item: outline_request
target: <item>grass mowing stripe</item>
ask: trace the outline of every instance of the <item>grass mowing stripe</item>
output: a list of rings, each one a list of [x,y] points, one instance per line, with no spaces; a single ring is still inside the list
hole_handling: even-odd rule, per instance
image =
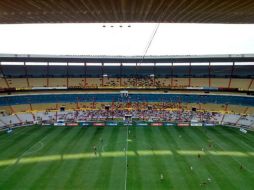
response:
[[[128,189],[143,189],[142,184],[141,182],[144,174],[141,173],[139,168],[140,162],[141,161],[139,156],[138,155],[137,151],[138,149],[137,144],[137,140],[136,131],[139,130],[137,127],[129,127],[129,131],[130,131],[129,137],[128,137],[131,141],[129,144],[129,149],[130,151],[134,151],[135,155],[137,155],[138,156],[129,157],[128,162],[128,178],[127,185]],[[138,139],[139,141],[139,138]]]
[[[200,183],[202,182],[199,176],[195,171],[195,170],[191,172],[191,171],[190,167],[194,164],[192,162],[188,160],[188,155],[180,155],[178,158],[178,160],[180,164],[182,174],[185,176],[186,182],[188,184],[188,188],[191,189],[195,189],[200,188]],[[172,127],[167,129],[171,131],[172,132],[168,134],[170,134],[173,141],[174,141],[174,145],[176,150],[184,150],[188,146],[191,148],[195,147],[194,146],[192,142],[188,139],[185,138],[184,129],[179,128],[175,127]],[[181,136],[181,138],[178,137]]]
[[[76,160],[65,160],[65,158],[63,158],[60,162],[59,165],[59,167],[51,172],[51,176],[54,176],[55,179],[49,181],[47,185],[47,189],[64,189],[65,181],[67,181],[69,178],[71,168],[76,164],[74,163],[78,161]],[[85,130],[84,128],[71,128],[70,130],[74,132],[70,140],[67,141],[65,146],[61,154],[64,157],[64,155],[72,154],[71,151],[73,149],[80,149],[75,146],[79,146],[79,144],[77,144],[82,136],[83,133],[81,132]],[[81,150],[80,152],[76,152],[76,154],[78,154],[82,152]]]
[[[148,189],[146,190],[152,189],[156,189],[158,181],[159,183],[160,181],[160,173],[157,173],[157,171],[153,162],[153,160],[152,156],[140,156],[140,161],[138,167],[140,171],[141,175],[145,175],[145,178],[144,176],[141,178],[142,182],[143,189]],[[146,138],[146,134],[145,133],[149,131],[145,131],[143,127],[138,127],[136,132],[137,136],[137,141],[136,141],[138,149],[139,150],[151,150],[151,148],[148,149],[147,147],[149,147],[150,143],[149,139]]]
[[[186,180],[185,176],[182,175],[182,168],[179,163],[179,157],[182,155],[179,155],[176,151],[175,141],[171,138],[170,137],[171,130],[166,129],[168,128],[160,127],[159,129],[161,138],[164,142],[165,140],[165,149],[168,149],[168,147],[171,152],[172,150],[172,157],[171,155],[168,161],[170,165],[170,167],[169,171],[171,180],[173,185],[173,189],[187,189]],[[187,167],[185,170],[187,171]]]
[[[112,132],[111,130],[106,130],[109,128],[101,127],[97,127],[95,139],[94,146],[95,144],[97,148],[97,152],[95,156],[89,159],[89,161],[92,164],[86,165],[86,172],[87,172],[90,174],[86,176],[84,174],[84,178],[85,180],[81,182],[84,182],[82,186],[86,187],[89,189],[96,189],[96,183],[101,172],[100,167],[104,159],[104,157],[99,157],[103,155],[99,153],[100,138],[103,136],[104,136],[105,140],[108,141],[110,136]],[[89,179],[89,182],[86,180]],[[103,176],[106,177],[108,176]],[[93,145],[92,146],[93,148]]]
[[[84,166],[87,164],[89,164],[89,160],[94,158],[89,158],[87,159],[78,159],[74,161],[73,159],[72,164],[72,166],[70,171],[69,172],[69,177],[64,183],[64,188],[67,189],[77,189],[81,187],[80,185],[80,181],[81,183],[83,177],[89,177],[89,173],[83,170],[83,166]],[[71,153],[76,153],[91,152],[92,146],[91,142],[96,134],[95,133],[97,129],[95,128],[85,128],[85,133],[83,133],[82,138],[81,136],[79,143],[80,141],[79,147],[73,152]],[[87,147],[89,147],[89,150],[87,150]]]
[[[164,189],[168,188],[177,189],[253,189],[254,183],[254,175],[250,170],[254,169],[253,158],[249,152],[253,152],[252,139],[253,134],[248,132],[248,136],[241,135],[238,129],[234,129],[221,127],[215,128],[203,128],[199,127],[187,128],[162,128],[130,127],[131,133],[128,139],[128,172],[127,189]],[[126,142],[127,131],[125,127],[113,128],[67,128],[63,127],[45,128],[32,127],[19,129],[15,135],[0,140],[4,152],[3,157],[8,158],[16,158],[21,156],[21,161],[30,158],[35,158],[40,157],[47,158],[47,156],[59,155],[58,160],[39,162],[32,161],[27,163],[21,162],[15,165],[0,168],[0,189],[118,189],[123,189],[124,185],[125,159],[124,154],[114,156],[114,152],[123,152],[123,148]],[[79,155],[91,154],[93,150],[92,146],[98,143],[100,137],[103,137],[104,143],[108,142],[104,148],[106,152],[99,157],[77,157]],[[217,147],[209,149],[198,159],[196,153],[209,144],[212,139]],[[211,176],[213,182],[206,186],[198,186],[201,181]],[[162,184],[159,180],[162,169],[166,183]],[[240,162],[248,166],[248,170],[240,170],[239,166]],[[37,145],[44,134],[46,138],[42,140],[44,144],[43,148]],[[12,145],[12,143],[16,145],[5,151],[4,144]],[[173,153],[171,154],[163,155],[163,151],[168,151]],[[193,171],[190,170],[190,166],[193,166]],[[161,155],[156,153],[162,151]],[[66,154],[62,157],[62,161],[60,155]]]
[[[213,157],[210,160],[214,162],[214,164],[218,165],[218,169],[219,169],[225,174],[221,176],[221,181],[219,182],[223,183],[222,187],[224,188],[226,187],[232,189],[240,189],[243,184],[248,185],[248,184],[250,180],[246,180],[251,176],[249,174],[245,174],[239,171],[239,163],[236,162],[232,156],[231,157],[227,156],[219,156],[209,155],[209,157]],[[208,135],[208,136],[210,140],[212,135],[213,137],[211,138],[215,140],[216,148],[216,150],[219,150],[224,151],[224,150],[220,148],[220,144],[223,144],[227,142],[227,139],[223,138],[219,138],[220,135],[216,137],[216,130],[212,130],[203,135]],[[203,132],[201,129],[203,128],[198,128],[198,131]],[[226,179],[227,177],[229,182],[225,183]],[[244,189],[249,189],[246,185]],[[218,171],[217,176],[221,175]],[[229,187],[230,184],[235,187]],[[222,170],[219,168],[223,168]],[[202,134],[199,135],[202,136]]]
[[[124,175],[125,170],[124,170],[126,165],[125,164],[125,157],[119,156],[121,157],[115,157],[114,160],[113,166],[111,170],[111,176],[109,180],[110,181],[109,185],[107,189],[123,189],[125,180]],[[116,142],[119,142],[119,140],[123,140],[122,143],[116,143],[115,151],[119,150],[122,152],[124,152],[125,144],[126,131],[125,127],[120,127],[119,130],[120,128]],[[128,183],[127,185],[127,189],[129,189]],[[110,144],[115,143],[115,141],[114,141]],[[128,161],[129,163],[129,159],[128,157]],[[128,179],[127,183],[129,181]],[[129,171],[128,172],[129,174]]]
[[[32,134],[26,138],[24,138],[17,143],[15,143],[20,145],[21,146],[11,149],[9,149],[9,153],[5,152],[4,156],[1,158],[7,158],[11,157],[12,158],[17,159],[30,147],[37,143],[38,143],[38,139],[39,137],[39,141],[44,138],[48,135],[50,130],[48,130],[50,129],[39,132],[36,132],[36,135],[32,135]],[[18,167],[20,167],[20,165],[14,164],[10,165],[8,165],[4,167],[1,167],[0,177],[0,181],[1,181],[8,178],[6,177],[8,176],[15,172]],[[3,177],[2,175],[3,173]],[[11,152],[12,151],[14,152]]]
[[[120,156],[121,157],[115,156],[117,157],[111,157],[111,159],[109,158],[102,157],[103,161],[105,158],[108,161],[113,160],[111,168],[110,166],[106,166],[107,164],[108,163],[103,163],[103,167],[108,167],[110,167],[105,169],[107,170],[111,170],[106,173],[107,179],[110,182],[106,182],[105,187],[100,187],[103,189],[123,189],[124,185],[124,173],[125,161],[124,157]],[[115,151],[120,152],[124,152],[125,142],[125,136],[126,132],[125,131],[125,127],[120,127],[118,132],[117,128],[110,128],[111,131],[112,129],[113,136],[116,130],[117,134],[116,138],[111,139],[104,142],[105,144],[104,151],[110,151],[114,152]],[[102,181],[106,180],[105,176],[101,172],[99,177]]]
[[[172,188],[171,180],[169,177],[168,179],[169,173],[166,166],[163,162],[162,159],[166,157],[168,160],[171,155],[167,156],[163,155],[165,156],[152,155],[151,157],[153,160],[152,164],[153,164],[156,169],[157,173],[156,171],[157,175],[155,177],[157,180],[156,186],[157,185],[156,189],[168,189]],[[145,133],[145,137],[148,142],[149,142],[149,146],[153,147],[152,148],[152,152],[154,152],[154,150],[161,150],[161,146],[163,146],[163,143],[158,136],[159,130],[158,132],[157,126],[156,128],[152,128],[144,129]],[[162,181],[160,181],[160,177],[161,173],[163,175],[165,179]],[[160,141],[160,144],[158,144],[158,141]]]
[[[97,169],[93,171],[93,176],[90,177],[94,179],[93,180],[91,184],[91,189],[106,189],[108,185],[110,177],[111,177],[109,172],[110,172],[112,166],[111,165],[107,165],[108,162],[108,164],[112,163],[110,161],[114,158],[109,158],[103,157],[103,153],[102,151],[104,150],[102,145],[101,144],[100,140],[98,140],[97,143],[98,151],[97,155],[99,155],[95,158],[98,161],[96,165],[93,166]],[[102,138],[107,142],[111,142],[111,140],[116,139],[116,138],[118,134],[119,128],[116,129],[116,131],[113,131],[112,128],[106,128],[102,127],[103,131],[100,136],[99,139]],[[114,150],[115,144],[111,144],[110,147],[113,151]]]
[[[199,163],[200,164],[199,167],[201,167],[199,171],[200,172],[202,172],[203,168],[206,168],[207,173],[203,176],[206,176],[212,179],[212,183],[209,183],[209,188],[214,189],[222,189],[227,187],[229,188],[233,188],[235,187],[231,185],[231,182],[230,177],[227,176],[224,171],[221,171],[221,166],[218,166],[211,155],[205,155],[207,156],[202,156]],[[199,134],[198,128],[191,128],[193,129],[188,129],[189,133],[188,132],[189,135],[192,139],[194,143],[196,143],[200,148],[200,146],[204,148],[205,150],[208,145],[208,139],[206,136],[206,134],[200,133]],[[195,167],[195,171],[196,169],[198,167]],[[194,157],[196,158],[196,154]],[[202,144],[199,143],[202,142]]]
[[[96,177],[94,175],[94,173],[97,168],[96,167],[98,163],[99,162],[98,157],[94,156],[85,160],[79,160],[79,161],[75,167],[72,174],[72,175],[76,177],[71,180],[73,181],[69,181],[72,190],[73,189],[77,189],[81,187],[85,187],[87,189],[92,189],[93,183],[95,179],[92,178]],[[93,152],[93,146],[96,145],[97,142],[99,142],[99,139],[103,133],[103,130],[105,129],[98,127],[92,127],[94,128],[89,128],[89,130],[92,130],[93,134],[88,137],[88,141],[84,147],[84,152],[94,153]]]
[[[101,154],[102,157],[99,158],[101,161],[98,166],[98,169],[97,169],[99,172],[96,180],[92,189],[109,189],[110,183],[113,180],[110,180],[116,176],[112,175],[113,167],[115,164],[115,160],[118,158],[112,157],[103,157],[103,151]],[[107,143],[109,143],[110,149],[113,151],[119,151],[119,150],[123,151],[122,148],[124,148],[120,145],[113,142],[117,142],[120,136],[121,137],[120,133],[124,131],[120,130],[123,128],[113,128],[115,129],[109,128],[104,129],[111,132],[106,136],[105,137],[105,132],[103,138],[103,139],[107,139]],[[120,167],[118,167],[114,169],[117,169],[119,173],[119,169],[124,169]],[[123,186],[120,186],[120,188],[123,188]],[[105,150],[106,149],[107,152],[107,148],[104,149]]]
[[[248,131],[248,133],[246,134],[244,134],[238,130],[235,130],[235,128],[224,127],[224,128],[227,132],[230,129],[232,129],[229,131],[231,131],[233,136],[236,136],[234,135],[239,136],[239,134],[242,140],[243,141],[241,142],[246,144],[253,149],[254,149],[253,146],[254,142],[253,138],[254,140],[254,134],[253,136],[254,132],[252,131]],[[226,130],[227,128],[228,130]]]
[[[34,128],[33,126],[26,126],[22,127],[14,128],[12,129],[15,134],[22,134],[26,130]],[[7,131],[0,131],[0,135],[1,139],[5,140],[5,138],[8,138],[8,133],[5,132]],[[14,134],[14,133],[10,133],[10,134]]]
[[[76,165],[79,161],[79,159],[74,159],[76,160],[63,160],[63,162],[61,166],[62,167],[58,169],[58,173],[60,173],[61,174],[63,179],[59,185],[58,186],[59,189],[66,189],[68,182],[73,180],[73,178],[77,177],[71,175]],[[75,141],[68,146],[64,151],[64,154],[79,154],[83,152],[83,145],[87,142],[87,140],[86,136],[90,134],[87,134],[88,129],[86,128],[80,128],[79,131],[78,135],[76,136]],[[70,186],[69,189],[71,188]],[[80,146],[81,144],[82,146]],[[84,159],[83,161],[85,161]],[[69,172],[66,172],[67,171]],[[57,174],[56,175],[57,177]]]
[[[15,174],[10,177],[8,181],[9,185],[8,184],[9,189],[14,188],[12,189],[16,189],[19,187],[24,187],[27,185],[31,185],[30,181],[33,181],[42,176],[45,176],[42,173],[55,163],[54,161],[53,164],[49,161],[50,162],[42,163],[39,162],[30,164],[22,164],[22,166],[19,170],[15,172]],[[53,133],[55,132],[55,136],[44,140],[45,144],[44,148],[35,155],[38,156],[42,156],[53,155],[58,154],[56,150],[60,148],[56,142],[58,142],[59,143],[61,139],[65,137],[69,133],[66,133],[66,129],[62,129],[56,128],[55,129]],[[14,184],[13,185],[12,181],[18,181],[18,183]],[[32,156],[27,156],[30,157]],[[33,175],[30,174],[32,173]]]
[[[233,155],[229,157],[235,163],[233,164],[232,164],[236,170],[237,174],[245,174],[245,178],[250,178],[249,182],[254,180],[253,172],[254,174],[254,167],[253,160],[252,156],[248,156],[247,153],[245,152],[245,153],[247,156],[243,157],[239,158],[241,157],[233,156]],[[231,149],[231,147],[240,146],[239,150],[240,148],[241,150],[241,146],[237,144],[233,141],[227,137],[226,137],[219,135],[217,137],[217,134],[220,134],[216,129],[215,133],[209,135],[213,135],[214,137],[214,138],[222,140],[220,144],[216,143],[219,150],[223,151],[227,149]],[[238,172],[241,164],[243,164],[245,168],[246,166],[245,172]],[[245,151],[247,151],[249,151],[244,148],[242,146],[242,150],[245,149]],[[241,151],[243,154],[244,152],[244,151]],[[238,140],[240,140],[239,138]]]
[[[252,150],[251,146],[250,149],[246,148],[246,146],[245,145],[240,143],[241,141],[241,139],[236,137],[232,137],[230,138],[226,136],[220,134],[217,128],[213,134],[214,136],[215,134],[217,138],[222,139],[227,141],[221,141],[223,142],[219,145],[222,150],[228,149],[226,150],[232,150],[232,147],[237,148],[238,151],[239,149],[239,152],[244,153],[247,155],[245,159],[243,158],[240,159],[240,158],[235,157],[234,160],[238,162],[239,166],[241,162],[246,160],[245,164],[246,164],[250,165],[248,166],[254,169],[253,158],[250,156],[248,156],[248,152]],[[233,140],[231,139],[235,139],[235,141]]]
[[[9,143],[11,143],[7,145],[11,145],[14,139],[27,132],[30,130],[36,129],[33,127],[21,127],[19,128],[13,129],[13,132],[9,134],[6,133],[6,131],[2,132],[0,132],[0,142],[4,142],[5,144]],[[11,136],[12,138],[9,137]]]
[[[66,172],[60,169],[64,163],[64,159],[63,156],[65,151],[69,149],[70,149],[70,147],[74,148],[72,146],[75,141],[78,134],[81,129],[77,128],[69,128],[67,132],[69,134],[63,138],[60,146],[58,149],[62,159],[60,161],[52,162],[52,163],[44,173],[42,174],[43,178],[39,177],[38,179],[37,177],[38,182],[35,181],[32,189],[39,186],[37,185],[39,184],[43,184],[38,187],[41,189],[62,189],[61,186],[66,179],[65,180],[65,176]],[[59,178],[61,179],[63,180],[59,180]],[[47,181],[47,183],[44,182]],[[51,175],[46,175],[49,174]]]
[[[16,134],[15,130],[12,134],[7,134],[4,136],[8,137],[8,141],[6,142],[1,142],[1,140],[0,139],[1,144],[3,144],[4,145],[0,146],[1,156],[2,154],[1,158],[8,158],[8,156],[10,156],[14,154],[12,153],[17,153],[22,152],[22,148],[24,150],[31,142],[30,143],[30,139],[36,139],[41,134],[39,133],[34,133],[34,131],[38,131],[33,127],[28,130],[26,128],[19,131],[25,130],[24,131],[24,132]],[[25,138],[28,139],[23,143],[17,143],[20,142]],[[16,155],[14,155],[14,157],[18,156]],[[6,156],[7,156],[7,157],[3,157]],[[17,151],[14,151],[15,150]]]
[[[234,150],[237,146],[238,149],[242,151],[243,150],[254,151],[254,147],[253,146],[254,142],[249,143],[251,144],[245,144],[247,143],[242,141],[246,138],[243,138],[245,137],[239,134],[243,134],[241,132],[237,130],[238,132],[239,133],[233,133],[234,130],[236,132],[236,129],[229,128],[223,127],[216,127],[215,130],[216,134],[220,136],[220,135],[228,139],[229,143],[235,144],[234,145]],[[232,134],[229,138],[228,134]],[[222,130],[226,132],[221,133]],[[227,135],[224,134],[227,133]]]
[[[3,178],[0,178],[4,180],[3,181],[1,184],[5,187],[8,187],[14,184],[12,183],[14,179],[18,178],[18,176],[23,176],[24,172],[27,173],[28,168],[35,166],[32,164],[14,164],[16,165],[11,165],[11,166],[7,168],[2,177],[2,174],[1,177]],[[48,128],[47,130],[43,131],[41,132],[43,132],[40,139],[39,140],[45,137],[46,136],[53,136],[51,135],[55,133],[49,133],[50,130],[52,130]],[[24,143],[25,140],[26,142],[26,138],[23,139],[23,140],[18,143]],[[37,141],[32,143],[34,143],[38,142],[38,139],[35,140]],[[23,152],[19,152],[20,156]],[[16,180],[18,181],[17,183],[21,180]],[[38,133],[37,131],[36,133]]]
[[[34,165],[36,165],[35,167],[30,169],[31,174],[32,173],[36,173],[32,176],[27,175],[24,181],[29,180],[29,179],[33,181],[28,185],[27,184],[27,189],[31,189],[42,188],[53,179],[52,174],[61,161],[62,160],[52,160],[54,161],[39,162]],[[56,128],[55,134],[53,139],[52,137],[45,140],[45,148],[35,156],[50,156],[55,155],[55,156],[59,155],[58,149],[59,151],[63,150],[68,139],[73,139],[70,137],[74,136],[72,132],[68,131],[68,129],[64,128]],[[37,171],[36,171],[39,167],[40,169],[41,170]]]

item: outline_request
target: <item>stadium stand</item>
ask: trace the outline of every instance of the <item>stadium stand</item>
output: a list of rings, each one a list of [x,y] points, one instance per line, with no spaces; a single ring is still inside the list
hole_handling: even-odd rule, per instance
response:
[[[30,85],[29,87],[45,87],[47,86],[47,79],[45,78],[28,78],[29,82],[29,86]]]
[[[35,65],[26,65],[26,62],[30,58],[25,56],[20,56],[17,61],[22,61],[25,65],[4,65],[0,64],[1,71],[3,76],[0,80],[1,88],[21,88],[44,87],[57,87],[80,88],[170,88],[184,88],[193,87],[205,89],[214,88],[219,88],[244,91],[254,90],[253,73],[254,66],[243,64],[252,59],[249,55],[243,56],[236,55],[204,56],[183,56],[175,57],[171,56],[163,57],[148,57],[141,66],[139,57],[113,57],[102,56],[99,60],[89,56],[63,57],[70,65],[65,64],[56,66],[54,64],[58,64],[57,59],[64,59],[60,56],[55,56],[48,66],[48,56],[43,57],[33,58]],[[81,65],[71,66],[71,62],[76,59],[82,61]],[[119,64],[118,66],[105,65],[108,59]],[[94,63],[100,65],[88,65],[85,61],[93,59]],[[36,61],[44,62],[47,59],[46,65],[36,65]],[[180,66],[178,64],[185,64]],[[163,62],[162,66],[160,62]],[[200,62],[201,66],[198,65]],[[142,65],[149,64],[146,66]]]
[[[248,90],[249,88],[249,84],[251,83],[251,79],[234,79],[233,77],[230,87],[235,88],[241,89],[244,90]]]
[[[0,108],[2,114],[1,119],[2,126],[6,127],[14,125],[15,126],[28,123],[40,122],[53,123],[59,119],[68,120],[74,122],[81,120],[102,120],[123,119],[126,114],[131,114],[133,118],[137,118],[143,120],[169,121],[176,122],[189,122],[193,121],[227,125],[249,129],[254,128],[254,103],[252,97],[244,96],[221,95],[177,94],[137,94],[133,93],[126,97],[121,97],[119,93],[106,94],[62,94],[18,95],[0,96]]]
[[[130,96],[132,99],[129,106],[130,108],[135,109],[138,102],[140,103],[139,108],[142,109],[147,109],[148,104],[153,106],[157,109],[176,109],[183,108],[189,110],[193,108],[204,111],[206,110],[211,111],[239,113],[253,113],[253,109],[252,106],[253,102],[251,97],[231,96],[207,95],[188,95],[188,96],[181,94],[172,95],[162,94],[153,94],[147,95],[145,94],[140,97],[142,95],[136,95],[134,94]],[[56,94],[53,95],[35,95],[11,96],[7,96],[3,97],[4,101],[0,107],[0,110],[6,110],[6,112],[22,112],[30,110],[54,110],[58,109],[62,106],[66,107],[66,109],[91,108],[98,109],[104,109],[105,104],[117,106],[119,104],[123,104],[127,105],[129,103],[121,102],[119,95],[115,94],[66,94],[64,95]],[[240,103],[244,103],[243,105],[239,105]],[[20,99],[23,102],[19,102]],[[13,106],[9,106],[10,103]],[[233,99],[229,101],[228,99]]]
[[[9,86],[9,87],[16,88],[28,88],[29,84],[28,86],[28,82],[26,78],[9,78],[11,79],[7,79]]]
[[[21,113],[13,115],[6,115],[1,117],[1,127],[18,126],[16,125],[32,123],[36,122],[53,123],[58,120],[63,120],[71,122],[86,121],[98,121],[102,120],[123,119],[125,115],[131,113],[133,118],[137,118],[143,120],[149,121],[150,120],[158,121],[185,122],[189,122],[193,121],[198,122],[202,122],[228,125],[249,128],[254,130],[254,115],[250,116],[243,116],[231,114],[225,114],[205,112],[181,111],[178,110],[164,111],[147,110],[139,111],[137,110],[129,112],[128,110],[117,110],[113,111],[101,110],[91,110],[89,111],[61,111],[63,112],[56,111],[52,111],[36,112],[35,114],[29,113]]]
[[[229,83],[229,79],[219,78],[211,78],[211,85],[212,87],[223,88],[228,88]]]
[[[67,87],[67,79],[65,78],[49,78],[49,85],[47,86],[52,87]]]
[[[232,78],[231,82],[230,84],[230,79],[216,78],[210,78],[210,86],[209,83],[209,78],[156,78],[154,79],[150,77],[142,78],[117,78],[104,77],[100,78],[7,78],[8,85],[12,88],[52,87],[60,87],[83,88],[96,88],[100,87],[117,88],[121,87],[126,88],[134,88],[139,87],[146,88],[168,88],[172,87],[176,88],[195,87],[202,87],[231,88],[235,89],[244,90],[254,89],[254,82],[251,86],[251,79],[242,79]],[[8,88],[8,87],[4,79],[0,79],[1,88]]]
[[[95,88],[103,86],[102,85],[102,78],[86,78],[86,83],[85,84],[86,88],[90,88],[88,87],[92,88]]]
[[[83,88],[85,85],[85,79],[83,78],[69,78],[68,81],[68,86],[71,87]]]
[[[203,87],[201,86],[205,87],[209,87],[209,78],[190,78],[190,86],[197,87]]]
[[[125,114],[132,113],[135,117],[148,120],[153,119],[162,120],[191,122],[193,120],[218,123],[241,127],[242,126],[249,127],[253,125],[252,119],[254,112],[253,96],[246,96],[254,91],[253,73],[254,65],[242,64],[251,61],[253,57],[234,55],[207,56],[149,57],[140,64],[140,57],[100,57],[100,59],[87,56],[67,57],[55,56],[51,58],[42,56],[33,59],[34,63],[44,61],[44,65],[27,65],[26,61],[31,57],[25,56],[15,57],[16,61],[22,61],[22,64],[14,65],[0,63],[1,76],[0,81],[0,89],[3,94],[0,98],[0,110],[3,115],[2,125],[15,124],[34,122],[39,120],[46,121],[55,121],[60,118],[76,120],[83,119],[105,119],[121,117]],[[128,97],[121,97],[118,90],[133,90]],[[70,66],[76,59],[83,62],[74,66]],[[65,60],[68,64],[58,64],[58,59]],[[109,90],[112,92],[98,91],[99,88]],[[96,90],[93,92],[83,93],[90,89]],[[112,63],[119,64],[112,67]],[[140,94],[140,90],[147,90]],[[104,109],[109,106],[109,111]],[[64,90],[63,94],[58,90]],[[159,93],[153,90],[160,90]],[[92,62],[88,65],[87,61]],[[107,63],[110,59],[111,63]]]
[[[0,88],[8,88],[8,84],[7,86],[6,82],[4,78],[0,78]]]

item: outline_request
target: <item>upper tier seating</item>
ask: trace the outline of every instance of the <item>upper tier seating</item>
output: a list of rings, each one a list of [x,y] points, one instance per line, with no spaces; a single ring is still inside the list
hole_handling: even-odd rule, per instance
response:
[[[104,77],[103,79],[101,78],[47,78],[7,78],[7,80],[9,87],[18,88],[46,87],[64,87],[89,88],[107,87],[110,88],[119,87],[123,87],[127,88],[128,87],[132,88],[139,87],[145,88],[150,87],[165,87],[163,88],[170,87],[180,88],[189,87],[209,87],[209,78],[155,78],[150,77],[140,78],[112,78]],[[238,79],[232,78],[231,83],[229,78],[210,78],[210,87],[237,88],[243,90],[254,89],[254,81],[250,87],[251,79]],[[2,77],[0,80],[0,88],[6,88],[8,87],[4,79]]]

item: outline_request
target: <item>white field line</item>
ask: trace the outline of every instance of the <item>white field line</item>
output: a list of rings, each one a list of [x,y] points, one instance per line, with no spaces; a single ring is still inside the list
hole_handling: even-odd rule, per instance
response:
[[[44,143],[42,142],[47,136],[48,138],[48,134],[46,135],[38,141],[31,146],[26,150],[18,157],[16,163],[15,161],[14,165],[18,164],[18,163],[22,157],[26,155],[28,152],[29,154],[29,150],[39,143],[42,143],[43,145],[41,148],[40,146],[40,150],[44,147]],[[37,151],[33,151],[33,153],[36,152],[40,151],[38,150]]]
[[[126,126],[127,129],[126,140],[125,155],[126,159],[125,168],[126,166],[125,175],[125,190],[127,190],[127,182],[128,168],[128,153],[127,155],[128,151],[128,137],[129,129],[127,124],[127,128]]]

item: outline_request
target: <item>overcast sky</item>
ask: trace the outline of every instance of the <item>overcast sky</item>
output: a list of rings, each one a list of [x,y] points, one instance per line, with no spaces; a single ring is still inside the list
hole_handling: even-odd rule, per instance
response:
[[[0,53],[23,54],[46,54],[69,55],[144,55],[148,42],[149,42],[157,24],[139,24],[105,24],[107,27],[103,27],[104,24],[42,24],[0,25]],[[211,54],[241,54],[254,53],[254,25],[231,25],[199,24],[160,24],[156,34],[146,55],[188,55]]]

